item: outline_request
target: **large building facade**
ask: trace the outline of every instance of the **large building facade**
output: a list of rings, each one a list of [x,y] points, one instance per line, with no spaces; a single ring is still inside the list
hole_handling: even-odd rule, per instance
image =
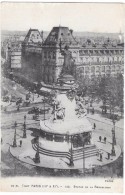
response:
[[[54,27],[49,34],[45,41],[43,41],[43,37],[41,33],[36,29],[30,29],[26,36],[26,37],[22,45],[22,62],[21,60],[22,67],[20,70],[21,75],[31,81],[35,82],[40,82],[42,81],[48,84],[56,83],[61,73],[63,67],[64,61],[64,57],[63,50],[67,47],[71,54],[73,62],[74,62],[75,66],[76,75],[85,78],[91,78],[95,77],[111,75],[116,76],[121,73],[122,75],[124,72],[124,43],[120,42],[121,41],[116,41],[116,45],[115,43],[108,39],[102,44],[96,43],[88,38],[82,46],[76,39],[73,35],[73,31],[67,27],[63,27],[59,26],[60,27]]]
[[[75,61],[77,58],[76,54],[77,55],[79,48],[79,44],[75,39],[72,34],[72,30],[68,30],[70,29],[66,27],[54,27],[43,44],[42,49],[42,58],[41,75],[42,77],[44,82],[47,83],[51,83],[56,82],[61,73],[64,62],[64,56],[62,51],[64,50],[66,46],[68,46],[70,51],[73,55],[72,56],[74,59]]]
[[[108,43],[101,45],[97,45],[87,44],[83,47],[79,49],[78,61],[77,66],[77,70],[81,73],[83,77],[87,77],[92,78],[96,76],[110,76],[108,75],[116,76],[120,73],[123,74],[124,70],[124,53],[123,44],[120,44],[120,43],[115,46],[113,46],[110,42],[106,42]]]
[[[21,75],[25,77],[28,81],[33,82],[40,81],[41,78],[40,71],[42,59],[42,46],[43,40],[40,32],[36,29],[30,29],[27,34],[22,44],[22,66]]]

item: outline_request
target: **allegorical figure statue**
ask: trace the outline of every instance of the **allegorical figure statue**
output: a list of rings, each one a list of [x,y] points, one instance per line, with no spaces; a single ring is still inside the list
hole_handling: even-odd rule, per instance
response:
[[[74,61],[72,57],[70,50],[69,52],[69,47],[70,46],[66,45],[63,51],[61,45],[62,45],[61,38],[60,40],[60,51],[61,53],[64,57],[64,62],[62,72],[62,74],[66,74],[73,75],[74,71]]]
[[[55,100],[53,110],[54,116],[54,120],[55,120],[59,119],[64,120],[65,114],[65,108],[63,108],[60,102],[56,101]]]

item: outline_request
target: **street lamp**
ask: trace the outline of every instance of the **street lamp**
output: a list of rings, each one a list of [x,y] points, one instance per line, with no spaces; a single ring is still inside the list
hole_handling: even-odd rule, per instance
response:
[[[113,117],[113,123],[112,136],[113,141],[114,145],[116,145],[116,141],[115,130],[115,124],[114,115]]]
[[[112,122],[113,122],[112,135],[112,146],[111,155],[113,156],[117,155],[115,153],[115,148],[114,147],[116,144],[115,129],[115,123],[114,112],[114,108],[113,111],[113,118]]]
[[[34,101],[34,90],[33,92],[33,96],[32,101]]]
[[[14,128],[15,126],[14,138],[13,143],[13,147],[17,147],[16,138],[16,130],[17,124],[15,120]]]
[[[89,115],[89,105],[88,103],[87,112]]]
[[[113,128],[112,131],[112,147],[111,154],[112,156],[116,156],[114,145],[116,145],[115,132]]]
[[[84,147],[86,142],[86,138],[88,138],[83,134],[81,134],[80,137],[82,142],[83,150],[83,176],[85,176],[85,147]],[[84,136],[84,137],[83,138],[83,136]]]
[[[23,128],[24,126],[23,133],[23,138],[24,138],[28,137],[26,135],[26,123],[24,121]]]
[[[37,137],[37,141],[38,145],[37,146],[37,150],[35,156],[34,162],[36,163],[40,163],[40,159],[39,150],[39,137]]]
[[[71,145],[70,156],[71,154],[70,159],[70,164],[68,165],[73,166],[74,166],[73,158],[73,154],[72,143],[72,139],[73,141],[72,136],[71,134]]]
[[[23,138],[24,138],[28,137],[26,135],[26,114],[24,117],[24,121],[23,128],[24,126],[23,133]]]
[[[85,143],[83,141],[83,174],[85,177],[85,160],[84,151],[84,147]]]

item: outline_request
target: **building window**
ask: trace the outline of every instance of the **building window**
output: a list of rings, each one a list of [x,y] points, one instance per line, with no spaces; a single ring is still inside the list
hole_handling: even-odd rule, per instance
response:
[[[86,64],[88,62],[88,58],[86,56]]]
[[[95,73],[95,67],[93,65],[91,68],[91,73]]]
[[[80,73],[84,73],[84,67],[83,67],[79,69],[79,71]]]
[[[109,57],[109,62],[112,62],[113,60],[113,58],[111,57]]]
[[[51,52],[48,52],[48,58],[51,59]]]
[[[111,67],[110,66],[106,66],[106,70],[107,74],[110,73]]]
[[[115,61],[117,61],[117,57],[115,55],[114,60]]]
[[[85,72],[88,73],[89,71],[89,67],[85,67]]]
[[[104,71],[105,73],[105,66],[103,66],[101,68],[103,73]]]
[[[95,78],[95,75],[91,75],[91,79]]]
[[[96,72],[99,72],[100,71],[100,67],[98,65],[96,68]]]
[[[101,74],[102,77],[106,77],[105,76],[104,72],[103,74]]]
[[[47,56],[47,52],[44,52],[44,57],[46,60]]]
[[[117,61],[120,61],[120,59],[121,58],[117,57]]]
[[[120,66],[116,66],[116,70],[119,71],[120,71]]]
[[[97,62],[97,57],[94,57],[94,62]]]
[[[112,68],[112,72],[115,72],[115,66],[113,64]]]
[[[107,57],[105,55],[104,60],[104,62],[107,62]]]
[[[54,51],[53,53],[53,59],[57,58],[56,57],[56,53]]]
[[[84,56],[83,58],[83,63],[87,62],[86,61],[86,58]]]
[[[80,62],[84,61],[82,60],[84,59],[80,57]]]
[[[89,75],[85,75],[85,78],[88,79],[89,77]]]

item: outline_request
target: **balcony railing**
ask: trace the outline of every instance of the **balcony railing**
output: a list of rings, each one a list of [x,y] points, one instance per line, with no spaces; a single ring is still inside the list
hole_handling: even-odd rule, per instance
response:
[[[85,65],[109,65],[118,64],[122,64],[124,62],[120,61],[116,61],[108,62],[109,61],[105,62],[96,62],[92,61],[94,62],[82,62],[78,64]]]

